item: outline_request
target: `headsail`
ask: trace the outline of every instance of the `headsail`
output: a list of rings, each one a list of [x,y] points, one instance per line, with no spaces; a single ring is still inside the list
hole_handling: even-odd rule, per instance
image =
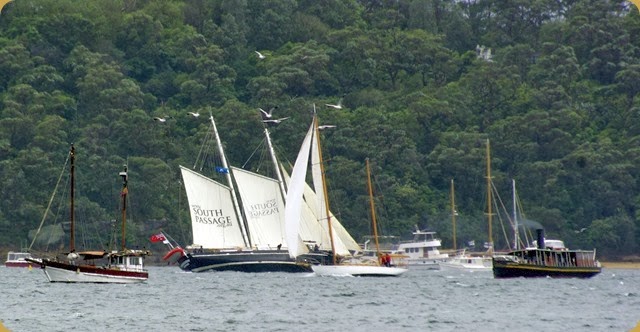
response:
[[[314,131],[314,122],[313,122],[305,137],[298,155],[292,172],[290,185],[286,196],[285,219],[285,232],[290,256],[294,258],[301,254],[299,251],[302,248],[300,236],[300,223],[302,216],[303,196],[310,151],[311,141]]]

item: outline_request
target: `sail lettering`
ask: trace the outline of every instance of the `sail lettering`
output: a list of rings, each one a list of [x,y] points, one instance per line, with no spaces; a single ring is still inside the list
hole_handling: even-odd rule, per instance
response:
[[[276,199],[272,199],[262,203],[249,205],[249,217],[256,218],[273,215],[279,213],[278,205]]]
[[[219,227],[225,227],[232,226],[232,219],[230,215],[225,215],[221,209],[203,209],[197,205],[193,205],[192,210],[195,222],[205,224],[217,225]]]

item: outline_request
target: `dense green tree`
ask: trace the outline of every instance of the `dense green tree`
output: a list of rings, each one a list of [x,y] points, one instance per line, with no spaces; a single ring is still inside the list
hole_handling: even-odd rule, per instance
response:
[[[187,245],[191,238],[188,213],[178,166],[203,166],[203,172],[217,178],[211,165],[215,160],[209,116],[213,114],[230,164],[266,173],[274,171],[264,152],[264,129],[267,124],[278,155],[286,166],[294,160],[314,109],[324,124],[337,126],[322,132],[333,210],[358,240],[370,233],[364,159],[372,160],[382,225],[388,235],[408,236],[415,225],[438,231],[449,244],[451,239],[449,192],[452,178],[455,182],[460,221],[458,240],[486,241],[486,139],[491,141],[492,186],[496,195],[496,210],[502,209],[514,178],[529,221],[540,223],[551,237],[563,237],[570,246],[597,247],[604,256],[633,254],[640,234],[640,183],[638,73],[640,14],[618,1],[536,1],[454,0],[346,1],[274,0],[102,1],[40,0],[37,5],[15,0],[0,20],[0,246],[23,246],[41,220],[71,143],[78,148],[78,209],[80,218],[107,234],[117,231],[120,180],[117,174],[127,163],[131,177],[129,243],[142,242],[161,227]],[[277,125],[264,123],[258,108],[275,109],[274,116],[288,119]],[[502,211],[496,213],[495,237],[502,236],[509,228]],[[55,246],[64,245],[64,224],[46,230],[57,238]],[[113,245],[110,236],[83,238],[84,244]],[[340,109],[324,105],[343,101]],[[57,216],[50,210],[47,221]]]

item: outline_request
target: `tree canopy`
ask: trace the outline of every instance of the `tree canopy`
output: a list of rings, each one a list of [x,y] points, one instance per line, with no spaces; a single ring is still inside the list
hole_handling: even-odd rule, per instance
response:
[[[544,226],[549,237],[562,238],[570,247],[597,248],[603,256],[616,257],[637,253],[640,233],[640,104],[636,105],[640,88],[640,15],[634,4],[619,0],[556,1],[432,0],[369,1],[365,0],[162,0],[73,1],[69,0],[13,0],[0,13],[0,246],[16,248],[25,244],[42,219],[71,142],[77,147],[79,214],[108,230],[116,216],[121,165],[129,164],[132,219],[128,236],[145,246],[147,236],[161,228],[185,245],[191,240],[186,201],[178,165],[193,166],[209,128],[208,115],[214,115],[231,165],[256,167],[255,152],[263,140],[260,112],[277,106],[276,117],[291,117],[270,130],[282,160],[294,160],[315,106],[323,123],[337,126],[323,132],[332,209],[357,240],[370,233],[364,160],[371,158],[381,209],[381,222],[387,235],[409,236],[415,225],[437,231],[447,245],[451,245],[449,185],[455,179],[458,243],[487,241],[485,141],[491,141],[492,183],[505,201],[510,199],[511,179],[515,179],[526,216]],[[342,99],[342,109],[325,107]],[[497,250],[508,243],[495,237]],[[167,118],[166,122],[153,121],[154,116]]]

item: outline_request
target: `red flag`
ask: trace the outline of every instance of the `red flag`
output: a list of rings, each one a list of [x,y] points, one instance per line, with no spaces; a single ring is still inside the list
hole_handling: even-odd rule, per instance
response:
[[[162,242],[166,241],[166,238],[163,233],[157,233],[159,234],[155,234],[150,237],[150,241],[155,243],[156,242]]]

